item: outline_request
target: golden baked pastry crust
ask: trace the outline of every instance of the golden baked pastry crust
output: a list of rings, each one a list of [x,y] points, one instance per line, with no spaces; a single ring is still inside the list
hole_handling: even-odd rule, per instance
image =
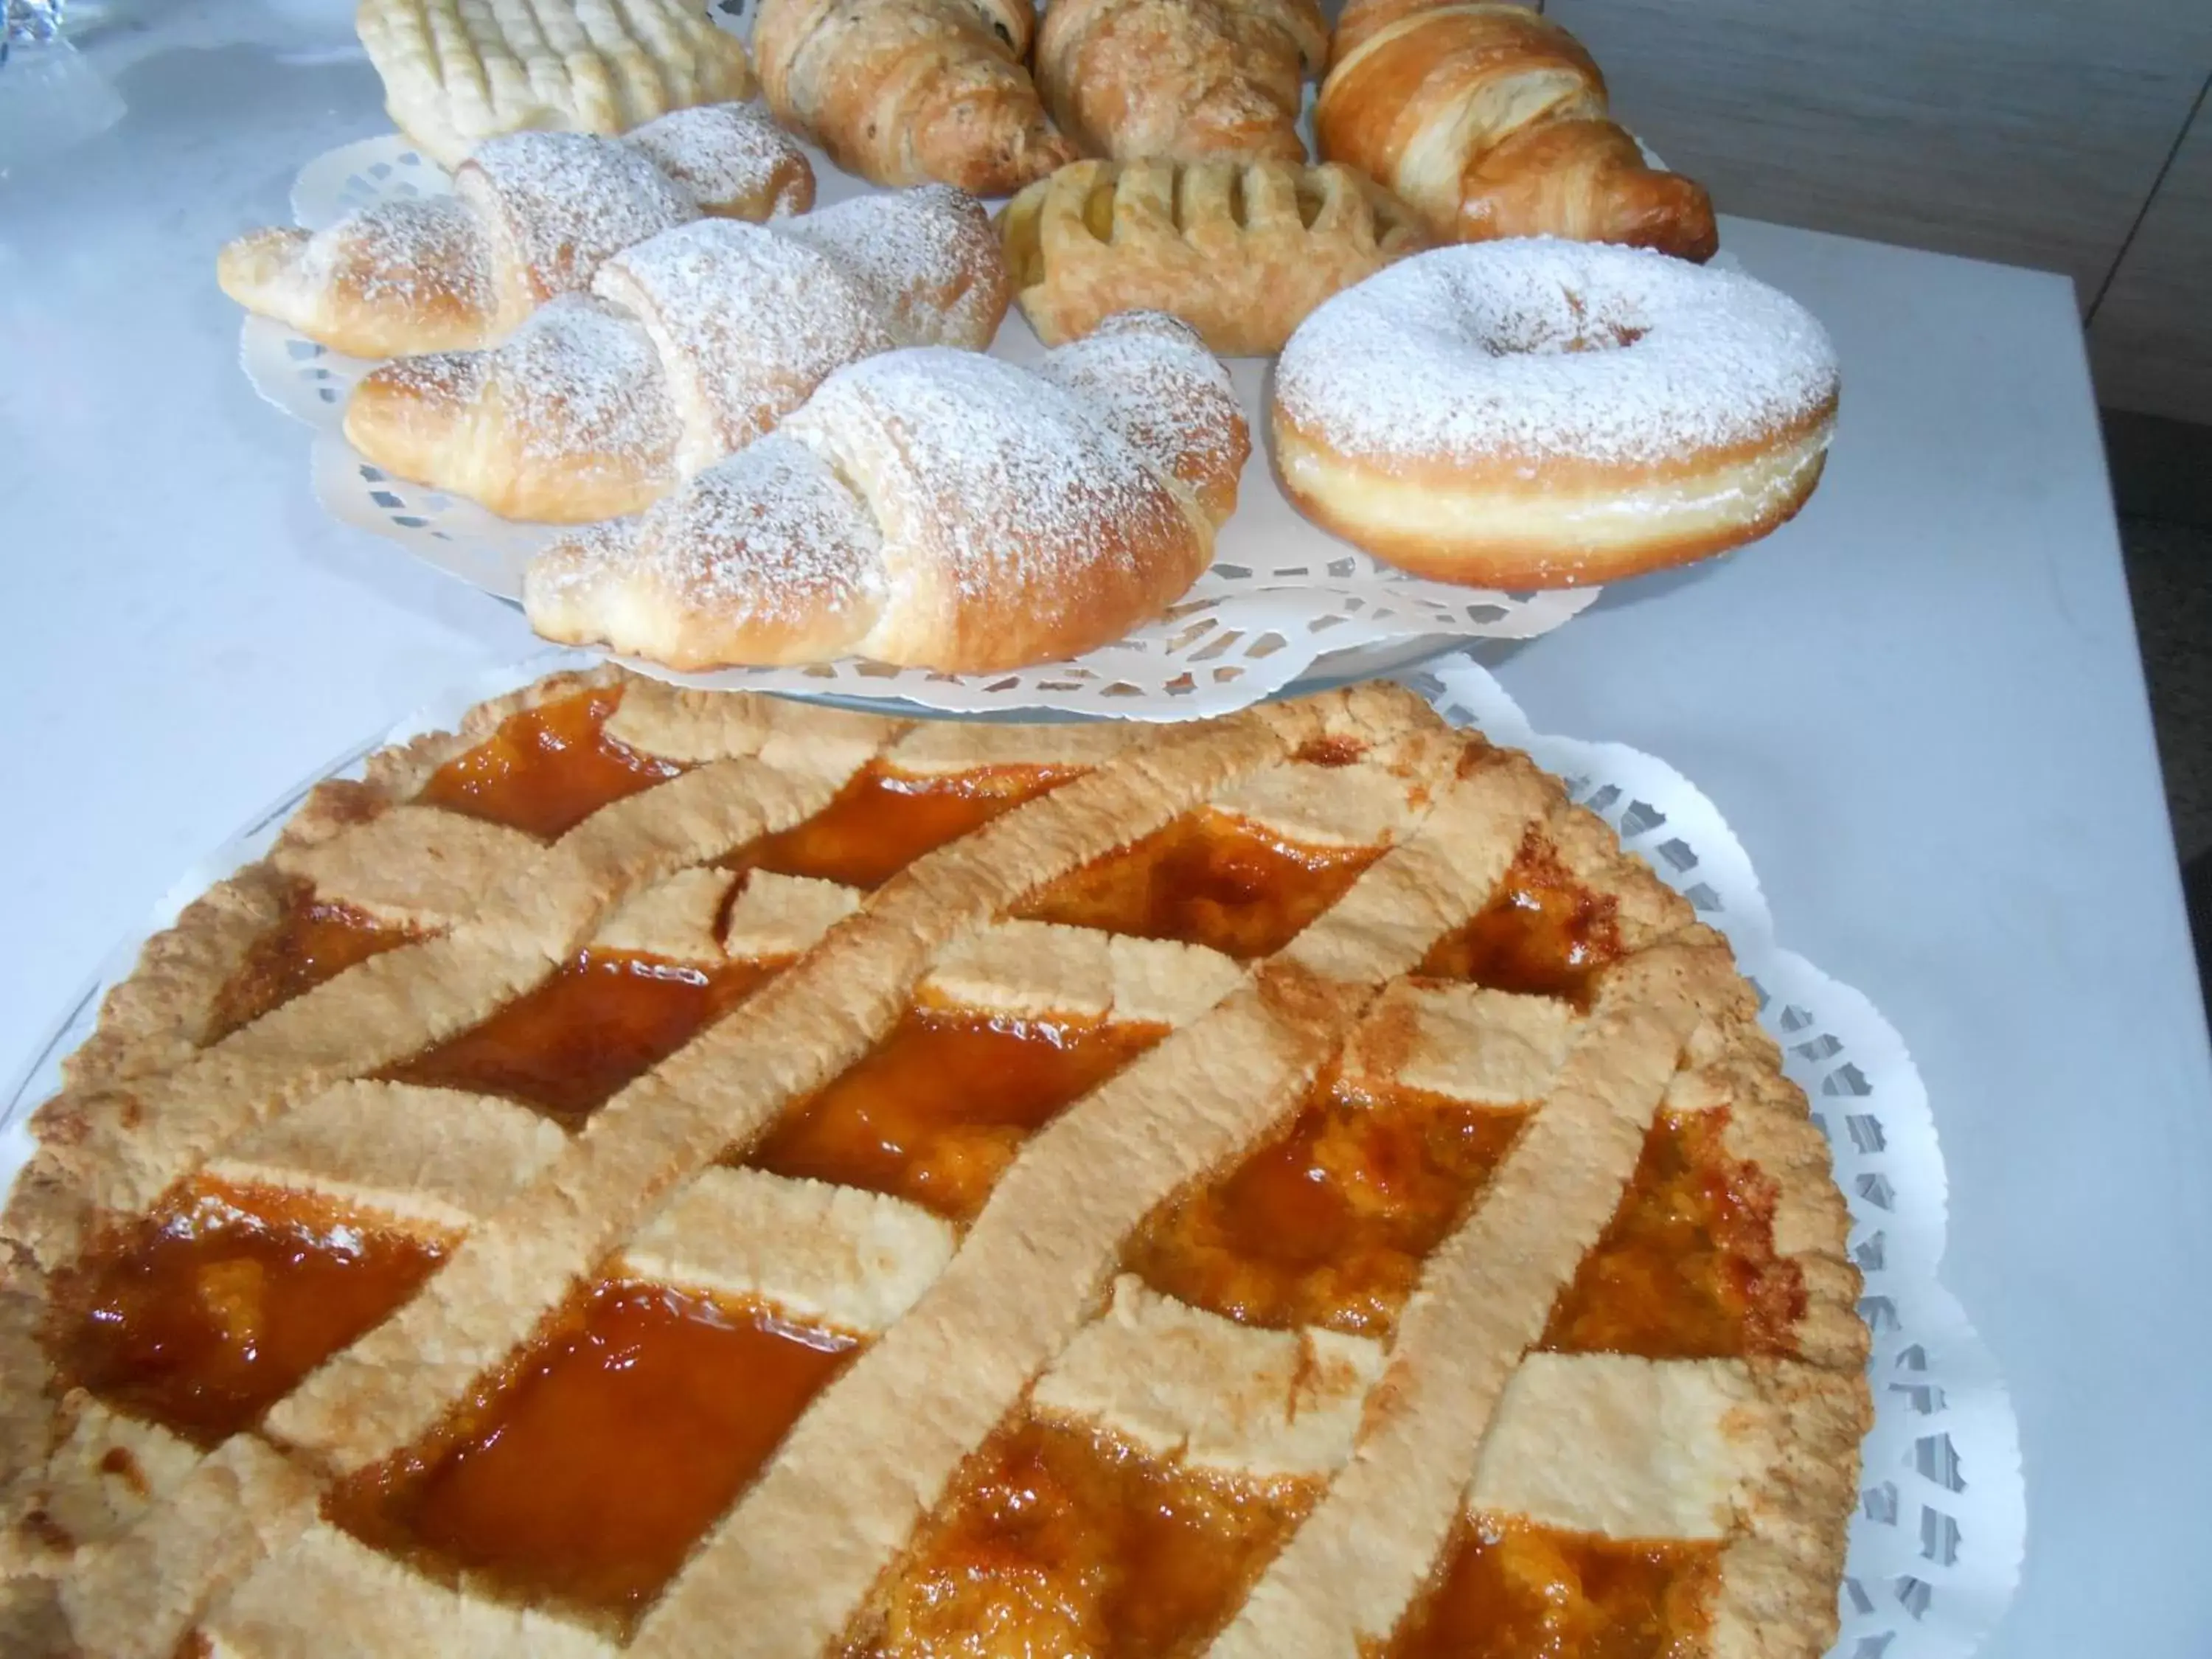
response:
[[[1035,78],[1054,119],[1085,152],[1125,161],[1237,155],[1304,162],[1308,153],[1297,125],[1305,77],[1320,70],[1328,52],[1328,27],[1316,0],[1050,0],[1037,33]]]
[[[317,791],[269,858],[188,909],[108,1002],[101,1033],[34,1120],[40,1146],[7,1205],[0,1299],[8,1588],[0,1614],[17,1650],[165,1656],[197,1636],[221,1654],[675,1652],[931,1652],[921,1581],[973,1541],[972,1489],[1011,1443],[1170,1483],[1217,1520],[1241,1515],[1248,1573],[1173,1651],[1350,1654],[1407,1638],[1465,1539],[1499,1528],[1601,1551],[1656,1529],[1708,1580],[1680,1636],[1714,1656],[1816,1654],[1828,1643],[1868,1398],[1844,1210],[1820,1140],[1721,941],[1526,758],[1449,728],[1396,687],[1365,686],[1183,727],[921,726],[735,695],[686,693],[609,671],[552,677]],[[528,1593],[428,1543],[394,1547],[372,1507],[467,1424],[579,1320],[665,1318],[689,1297],[774,1312],[751,1336],[737,1314],[690,1340],[762,1344],[819,1326],[791,1427],[627,1603]],[[240,1426],[196,1434],[76,1382],[75,1284],[133,1215],[275,1192],[422,1254],[407,1294]],[[1326,1097],[1322,1114],[1388,1135],[1401,1113],[1517,1113],[1489,1171],[1419,1252],[1417,1278],[1362,1334],[1196,1304],[1161,1286],[1176,1225]],[[802,1173],[806,1126],[846,1109],[900,1042],[1036,1042],[1064,1078],[1025,1139],[879,1182]],[[597,952],[727,992],[670,1053],[565,1116],[518,1083],[481,1092],[466,1053]],[[1675,1273],[1637,1229],[1668,1196],[1670,1146],[1757,1224],[1742,1271],[1790,1291],[1736,1306],[1729,1344],[1599,1283],[1609,1261]],[[303,902],[341,910],[384,948],[286,1000],[262,958]],[[224,1035],[245,975],[269,1006]],[[1584,1340],[1653,1318],[1672,1339]]]
[[[525,129],[617,134],[676,109],[749,97],[756,85],[743,45],[696,11],[669,0],[359,0],[356,30],[386,88],[387,109],[395,125],[434,160],[452,169],[486,138]]]
[[[1018,301],[1041,339],[1049,345],[1083,336],[1115,313],[1135,309],[1164,311],[1194,325],[1212,350],[1228,356],[1272,356],[1321,301],[1429,242],[1415,216],[1380,187],[1347,167],[1225,161],[1077,161],[1024,190],[1000,215],[1000,224]]]

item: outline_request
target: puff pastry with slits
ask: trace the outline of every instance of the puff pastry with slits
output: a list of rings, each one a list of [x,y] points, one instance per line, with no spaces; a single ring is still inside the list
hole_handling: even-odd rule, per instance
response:
[[[383,82],[392,120],[425,153],[450,169],[486,137],[526,129],[618,134],[677,108],[750,96],[757,85],[743,45],[682,0],[360,0],[356,27]]]
[[[1347,167],[1216,161],[1079,161],[1024,191],[1000,216],[1000,226],[1018,301],[1039,337],[1050,345],[1088,333],[1109,315],[1132,308],[1163,310],[1192,325],[1212,349],[1228,356],[1273,355],[1322,301],[1428,242],[1417,216],[1386,191]]]

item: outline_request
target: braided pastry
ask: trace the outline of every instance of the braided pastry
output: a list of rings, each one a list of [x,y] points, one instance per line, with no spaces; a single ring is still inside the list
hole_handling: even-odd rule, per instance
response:
[[[987,345],[1006,310],[1008,288],[997,238],[980,204],[945,186],[864,198],[766,227],[707,218],[667,230],[606,260],[586,294],[565,296],[544,306],[497,349],[400,358],[362,380],[346,410],[345,434],[367,458],[395,474],[477,501],[506,517],[574,523],[635,511],[769,429],[838,367],[907,344]]]
[[[217,275],[223,290],[252,313],[273,318],[334,349],[362,358],[461,349],[496,341],[555,295],[585,291],[608,256],[702,215],[757,221],[811,207],[815,179],[804,154],[757,105],[726,104],[678,111],[617,139],[570,133],[520,133],[487,141],[456,171],[453,197],[388,200],[354,212],[319,232],[276,228],[251,233],[223,248]]]
[[[820,144],[839,167],[881,185],[913,185],[933,179],[985,196],[1007,195],[1076,157],[1075,149],[1052,129],[1025,67],[1034,24],[1029,0],[762,0],[752,36],[764,94],[778,118]]]
[[[1273,355],[1320,301],[1427,242],[1425,230],[1408,209],[1350,167],[1223,160],[1200,162],[1078,162],[1023,191],[1001,215],[1000,225],[1017,299],[1040,338],[1049,345],[1085,334],[1113,313],[1142,308],[1166,312],[1196,327],[1210,349],[1228,356]]]
[[[1323,156],[1351,164],[1385,184],[1425,216],[1439,237],[1466,241],[1541,234],[1644,246],[1702,263],[1718,249],[1711,199],[1692,179],[1648,166],[1634,138],[1610,119],[1603,76],[1571,34],[1522,6],[1430,0],[1348,0],[1333,40],[1332,64],[1316,106],[1316,130]]]
[[[356,31],[384,84],[391,118],[417,148],[450,170],[487,138],[526,129],[617,134],[676,109],[750,97],[756,89],[744,47],[683,0],[360,0]]]
[[[1088,151],[1122,160],[1238,155],[1304,162],[1307,148],[1297,128],[1305,78],[1322,68],[1328,46],[1328,30],[1316,0],[1051,0],[1037,37],[1036,79],[1054,120]]]
[[[1164,611],[1210,562],[1215,531],[1233,510],[1249,434],[1226,374],[1183,325],[1152,313],[1127,313],[1024,369],[988,356],[927,349],[885,354],[838,371],[775,432],[712,468],[641,518],[598,526],[550,547],[528,569],[523,599],[533,628],[556,641],[597,641],[681,669],[815,661],[850,654],[953,672],[997,671],[1090,650]]]

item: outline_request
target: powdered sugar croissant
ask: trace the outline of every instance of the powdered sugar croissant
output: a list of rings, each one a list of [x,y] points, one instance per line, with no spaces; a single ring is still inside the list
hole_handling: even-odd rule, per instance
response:
[[[836,368],[863,357],[912,344],[988,345],[1008,304],[1009,285],[997,238],[979,203],[945,186],[863,198],[765,227],[708,219],[670,229],[607,260],[586,295],[567,295],[542,307],[496,349],[400,358],[362,380],[347,408],[345,434],[362,454],[394,474],[471,498],[507,517],[576,523],[636,511],[769,428]]]
[[[1215,530],[1232,512],[1249,434],[1226,374],[1185,325],[1156,313],[1127,313],[1026,369],[984,356],[928,349],[890,353],[839,370],[772,434],[704,472],[641,518],[597,526],[546,550],[528,569],[523,599],[533,627],[550,639],[607,645],[681,669],[805,662],[851,655],[950,672],[989,672],[1073,654],[1113,640],[1180,598],[1211,560]]]
[[[723,104],[677,111],[617,139],[577,133],[524,132],[486,141],[455,173],[453,196],[386,200],[352,213],[319,231],[270,228],[226,246],[217,264],[223,290],[252,313],[273,318],[337,351],[371,358],[481,346],[502,337],[550,297],[586,290],[605,258],[661,231],[707,215],[757,222],[811,207],[816,182],[805,154],[757,105]]]

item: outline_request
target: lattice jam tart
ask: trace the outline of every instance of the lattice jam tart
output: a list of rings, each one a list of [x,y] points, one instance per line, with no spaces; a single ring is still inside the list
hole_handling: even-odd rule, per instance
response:
[[[35,1122],[39,1146],[5,1212],[6,1651],[228,1655],[1458,1656],[1812,1656],[1829,1643],[1868,1398],[1844,1210],[1826,1152],[1722,942],[1527,759],[1448,727],[1408,692],[1371,686],[1181,727],[899,723],[742,696],[684,693],[612,672],[552,678],[317,792],[268,858],[210,891],[151,945]]]

